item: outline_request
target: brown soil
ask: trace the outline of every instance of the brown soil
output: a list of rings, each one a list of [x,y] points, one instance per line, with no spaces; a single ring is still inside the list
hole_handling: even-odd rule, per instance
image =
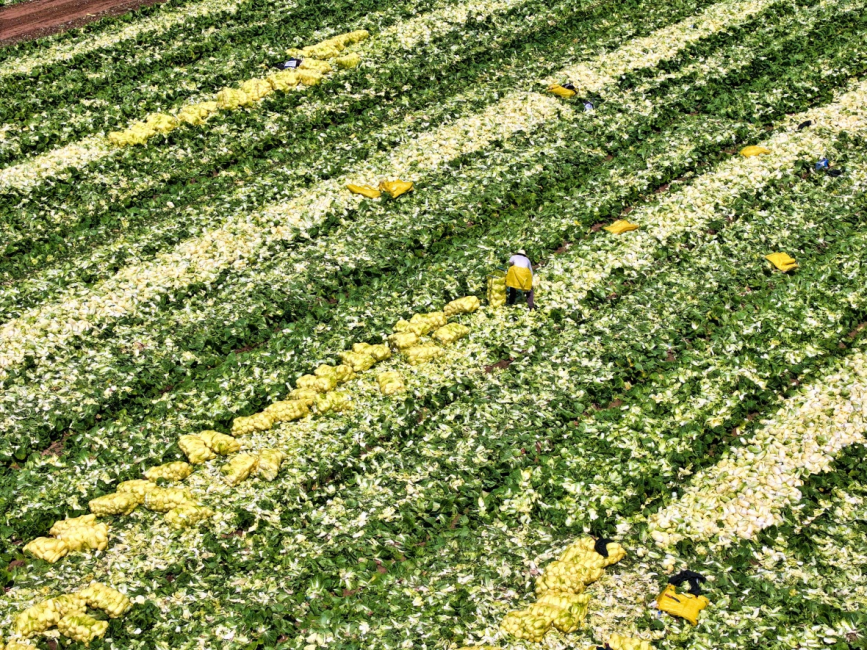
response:
[[[0,9],[0,46],[49,35],[68,29],[81,26],[107,16],[122,14],[140,7],[156,4],[165,0],[32,0]]]

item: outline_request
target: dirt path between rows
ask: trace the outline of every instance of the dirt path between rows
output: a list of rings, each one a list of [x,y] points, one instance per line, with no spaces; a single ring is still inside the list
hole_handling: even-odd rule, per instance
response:
[[[81,26],[107,16],[118,15],[140,7],[156,4],[165,0],[31,0],[27,2],[10,6],[0,9],[0,46],[49,35],[68,29]]]

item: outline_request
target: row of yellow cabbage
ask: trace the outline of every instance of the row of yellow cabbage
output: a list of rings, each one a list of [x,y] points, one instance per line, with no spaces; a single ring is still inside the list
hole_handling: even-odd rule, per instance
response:
[[[431,338],[447,346],[468,335],[469,327],[456,323],[448,323],[449,317],[464,313],[472,313],[479,308],[480,302],[474,295],[451,301],[442,312],[413,315],[411,319],[398,321],[387,344],[355,343],[351,349],[338,354],[342,363],[336,366],[324,364],[316,368],[312,374],[304,375],[297,380],[295,389],[290,392],[287,400],[276,402],[257,414],[234,418],[231,435],[240,436],[259,431],[269,431],[274,424],[300,419],[311,413],[311,407],[317,415],[352,408],[348,395],[336,390],[337,386],[353,379],[357,373],[367,371],[377,363],[389,359],[393,350],[401,353],[410,365],[427,362],[441,355],[442,349],[431,343],[423,343],[421,337],[432,333]],[[403,379],[398,371],[388,371],[377,377],[381,392],[385,395],[391,395],[405,390]]]
[[[549,564],[536,582],[537,602],[525,609],[508,613],[501,623],[501,628],[510,635],[533,642],[540,642],[552,626],[564,633],[574,632],[581,626],[587,613],[590,596],[584,593],[586,586],[601,578],[605,568],[618,562],[626,555],[625,551],[619,543],[602,541],[598,543],[591,538],[583,538],[566,548],[560,559]],[[642,650],[649,650],[649,643],[645,645],[636,646]]]
[[[93,582],[83,590],[50,599],[37,604],[18,614],[15,619],[14,631],[17,636],[27,638],[56,627],[60,633],[69,638],[87,645],[95,638],[104,636],[109,622],[96,619],[87,613],[88,608],[103,610],[110,618],[117,618],[125,614],[132,606],[130,599],[113,588],[97,582]],[[33,649],[33,646],[10,641],[5,650]]]
[[[214,100],[185,105],[174,115],[159,113],[149,114],[143,122],[136,122],[124,131],[111,132],[108,137],[109,142],[118,146],[143,145],[156,134],[171,132],[182,124],[200,125],[213,114],[221,110],[236,110],[241,107],[250,106],[276,91],[287,91],[299,85],[310,86],[318,84],[324,76],[332,72],[335,66],[339,69],[355,68],[362,61],[359,53],[351,53],[344,56],[338,56],[347,46],[367,39],[369,34],[365,29],[340,35],[300,50],[290,50],[289,54],[303,57],[298,68],[279,71],[264,78],[254,78],[242,82],[238,88],[226,88],[217,93]],[[327,59],[333,59],[334,66]]]

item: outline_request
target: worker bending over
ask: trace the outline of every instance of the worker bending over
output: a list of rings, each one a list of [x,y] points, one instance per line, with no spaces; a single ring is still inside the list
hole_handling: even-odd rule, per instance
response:
[[[522,248],[517,254],[511,256],[505,282],[508,289],[507,305],[513,305],[517,297],[518,291],[526,293],[528,306],[531,310],[535,309],[534,300],[532,263]]]

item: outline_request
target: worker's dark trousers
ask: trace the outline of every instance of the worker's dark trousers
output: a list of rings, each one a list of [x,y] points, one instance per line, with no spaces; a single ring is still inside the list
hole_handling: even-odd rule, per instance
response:
[[[518,293],[526,294],[528,307],[531,309],[535,309],[534,300],[534,291],[524,292],[513,288],[508,286],[507,305],[514,305],[517,298]]]

